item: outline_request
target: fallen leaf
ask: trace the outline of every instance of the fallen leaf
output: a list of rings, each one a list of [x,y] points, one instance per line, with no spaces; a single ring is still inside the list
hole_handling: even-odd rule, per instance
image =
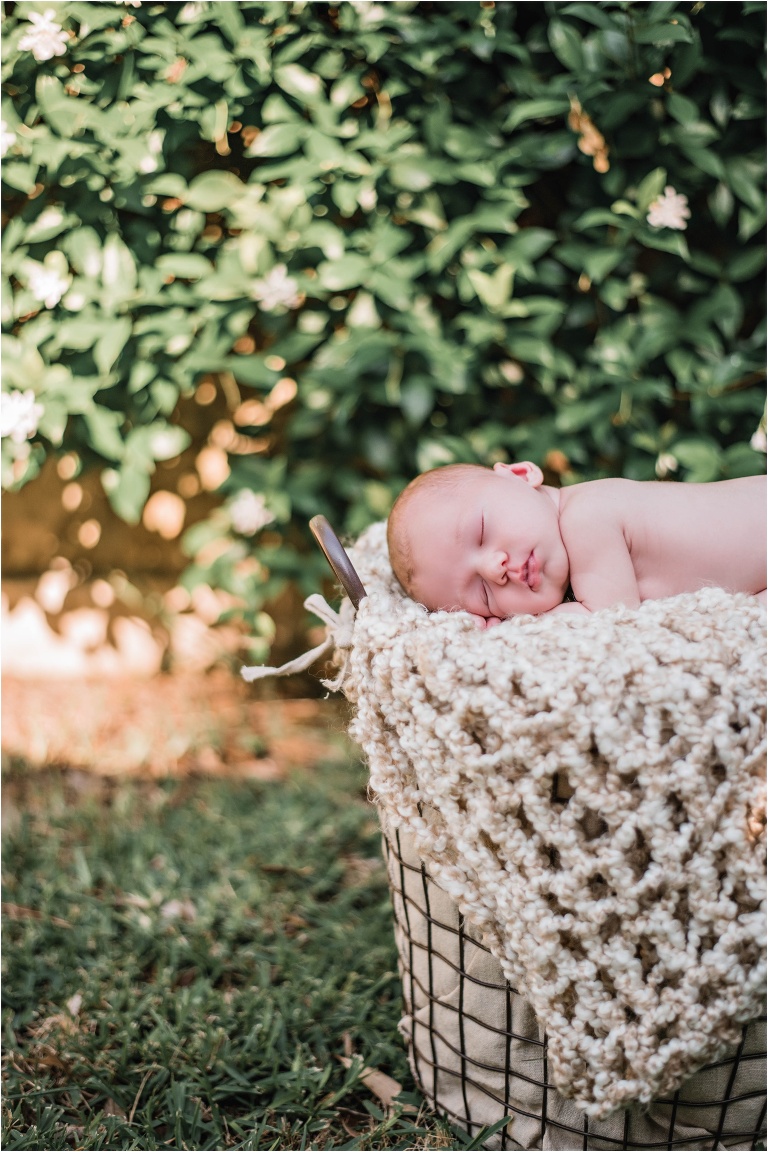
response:
[[[77,1016],[80,1010],[82,1003],[82,996],[80,993],[76,993],[66,1001],[66,1006],[73,1017]]]
[[[360,1080],[370,1092],[374,1095],[388,1108],[392,1108],[395,1100],[402,1090],[402,1085],[389,1075],[376,1068],[364,1067],[360,1074]],[[352,1058],[345,1056],[338,1057],[344,1067],[349,1068],[352,1064]],[[412,1105],[403,1105],[403,1112],[412,1113],[418,1110]]]
[[[62,918],[54,916],[46,917],[44,914],[37,910],[11,903],[3,902],[1,906],[3,912],[12,920],[32,919],[36,920],[49,919],[51,923],[60,927],[69,928],[73,927],[70,923]]]
[[[197,917],[197,912],[195,907],[191,900],[187,899],[182,900],[172,899],[163,904],[160,909],[160,915],[164,920],[182,919],[189,922],[194,921]]]
[[[259,758],[231,763],[228,767],[228,775],[232,778],[263,781],[274,781],[284,778],[284,770],[272,758]]]

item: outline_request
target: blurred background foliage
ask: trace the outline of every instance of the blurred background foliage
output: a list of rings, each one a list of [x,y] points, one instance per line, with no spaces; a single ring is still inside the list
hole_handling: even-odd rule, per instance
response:
[[[532,458],[555,485],[604,476],[710,481],[764,470],[764,235],[765,3],[499,3],[359,2],[7,3],[2,51],[4,88],[3,483],[17,490],[53,455],[70,481],[93,469],[118,517],[181,537],[188,562],[181,582],[226,594],[223,619],[242,618],[263,652],[272,631],[268,607],[288,581],[315,592],[327,574],[305,525],[319,511],[347,535],[386,515],[397,492],[418,471],[448,462]],[[158,466],[191,459],[189,469],[158,490]],[[193,516],[187,507],[202,491],[217,495]]]

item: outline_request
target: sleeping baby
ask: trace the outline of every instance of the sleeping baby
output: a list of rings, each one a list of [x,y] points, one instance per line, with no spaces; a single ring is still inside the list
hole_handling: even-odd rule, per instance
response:
[[[393,571],[407,594],[431,610],[463,610],[472,614],[481,628],[517,614],[588,613],[620,603],[634,608],[642,602],[714,586],[733,591],[766,596],[766,477],[758,476],[702,484],[602,479],[557,489],[544,485],[542,470],[530,461],[486,467],[460,464],[436,469],[417,477],[399,496],[388,519],[388,544]]]

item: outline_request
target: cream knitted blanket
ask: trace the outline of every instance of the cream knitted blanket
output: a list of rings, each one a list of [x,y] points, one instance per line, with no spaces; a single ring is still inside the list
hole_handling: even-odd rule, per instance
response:
[[[368,593],[358,612],[341,686],[357,706],[351,732],[369,759],[372,791],[391,821],[409,826],[432,875],[483,934],[511,984],[526,994],[549,1037],[549,1068],[557,1088],[596,1119],[631,1101],[647,1102],[673,1089],[740,1036],[741,1025],[764,1011],[765,942],[765,612],[755,599],[714,589],[581,617],[519,617],[478,632],[464,614],[430,613],[405,597],[391,574],[382,523],[368,530],[350,553]]]

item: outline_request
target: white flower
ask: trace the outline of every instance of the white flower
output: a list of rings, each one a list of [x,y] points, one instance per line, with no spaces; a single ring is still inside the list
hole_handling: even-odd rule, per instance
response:
[[[15,390],[3,394],[0,406],[0,437],[9,438],[16,444],[22,444],[36,434],[39,421],[44,412],[43,406],[36,401],[35,393],[30,389],[23,392]]]
[[[263,494],[242,489],[229,506],[229,514],[233,529],[241,535],[252,536],[274,520],[274,517],[267,507]]]
[[[367,186],[362,188],[358,195],[358,202],[363,211],[371,211],[376,208],[377,200],[377,193],[374,187]]]
[[[164,141],[165,133],[156,128],[146,139],[146,156],[139,160],[138,168],[139,172],[146,174],[152,172],[157,172],[158,164],[157,158],[162,151],[162,141]]]
[[[687,197],[683,194],[676,193],[672,186],[665,186],[664,195],[656,197],[649,206],[647,221],[652,227],[665,227],[673,229],[684,230],[687,226],[686,221],[691,217]]]
[[[136,8],[141,7],[141,0],[115,0],[115,3]]]
[[[14,144],[16,140],[16,134],[10,130],[8,125],[5,120],[0,120],[0,156],[4,157],[8,151]]]
[[[145,174],[155,171],[158,167],[158,162],[156,158],[162,151],[164,135],[163,131],[159,130],[154,130],[149,135],[147,139],[147,153],[138,164],[139,171]]]
[[[762,425],[757,428],[750,441],[750,445],[753,450],[765,453],[768,449],[768,440],[765,429]]]
[[[658,457],[655,466],[655,471],[658,478],[662,479],[671,472],[676,472],[679,465],[677,458],[671,453],[661,453]]]
[[[44,263],[28,262],[27,266],[27,280],[29,289],[36,300],[44,303],[45,307],[50,309],[55,307],[69,287],[71,282],[71,277],[66,271],[66,260],[61,252],[47,253]]]
[[[285,264],[277,264],[262,279],[253,282],[251,292],[253,298],[260,302],[265,311],[274,311],[279,308],[284,309],[296,308],[302,302],[302,296],[298,291],[298,282],[293,278],[287,275],[287,268]]]
[[[364,24],[369,24],[380,21],[386,16],[386,10],[382,4],[374,3],[369,0],[350,0],[350,4],[355,10],[358,16]]]
[[[45,61],[65,53],[69,38],[60,25],[54,19],[55,9],[46,9],[43,14],[32,12],[29,16],[29,21],[32,26],[21,38],[18,45],[20,51],[31,51],[36,60]]]
[[[190,2],[185,3],[179,12],[177,19],[177,23],[193,23],[201,17],[204,9],[204,4],[200,2],[194,2],[190,0]]]

